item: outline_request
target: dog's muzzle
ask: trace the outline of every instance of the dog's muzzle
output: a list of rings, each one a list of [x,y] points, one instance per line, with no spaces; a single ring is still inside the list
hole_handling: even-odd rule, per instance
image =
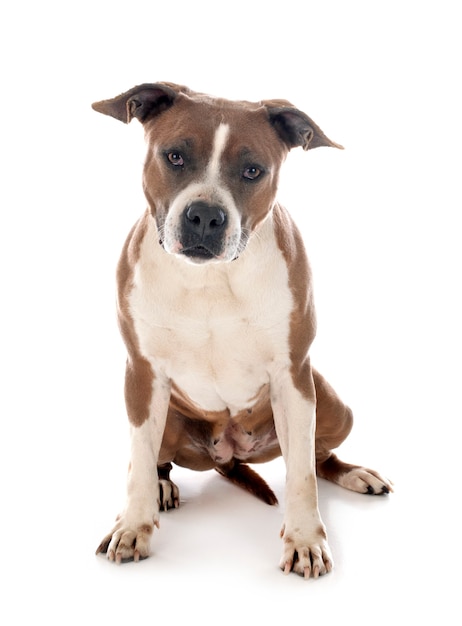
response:
[[[212,205],[202,201],[196,201],[186,207],[181,216],[181,233],[180,242],[182,246],[181,253],[192,259],[203,260],[207,260],[218,257],[222,254],[225,243],[225,238],[228,219],[225,211],[220,206]]]

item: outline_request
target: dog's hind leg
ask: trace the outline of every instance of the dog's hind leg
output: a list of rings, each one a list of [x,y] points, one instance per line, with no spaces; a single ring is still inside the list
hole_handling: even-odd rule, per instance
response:
[[[330,385],[317,371],[313,371],[316,393],[317,414],[316,419],[316,468],[318,476],[352,490],[360,493],[381,495],[393,491],[392,483],[373,470],[341,461],[332,451],[344,441],[352,429],[353,417],[351,410],[343,403]]]

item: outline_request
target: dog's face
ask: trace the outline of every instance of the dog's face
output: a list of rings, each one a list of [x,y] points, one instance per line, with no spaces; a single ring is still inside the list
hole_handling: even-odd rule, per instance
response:
[[[275,198],[279,168],[287,152],[287,148],[269,123],[265,107],[237,106],[233,103],[199,102],[180,96],[174,106],[146,124],[148,151],[144,172],[144,188],[159,229],[160,238],[166,251],[173,254],[178,254],[195,263],[230,261],[236,258],[244,249],[248,238],[270,211]]]
[[[285,101],[237,102],[213,98],[176,85],[159,83],[137,87],[116,98],[92,105],[97,110],[128,123],[135,116],[144,126],[148,149],[144,170],[144,190],[159,233],[159,241],[166,251],[195,264],[232,261],[242,253],[250,237],[271,211],[276,195],[280,166],[291,148],[297,146],[307,149],[324,145],[340,147],[328,139],[310,118]]]

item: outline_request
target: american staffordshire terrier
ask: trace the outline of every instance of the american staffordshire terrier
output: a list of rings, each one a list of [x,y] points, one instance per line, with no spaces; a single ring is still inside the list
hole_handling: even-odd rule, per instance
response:
[[[300,146],[305,150],[324,146],[340,148],[304,113],[285,100],[267,100],[255,103],[214,98],[171,83],[140,84],[117,97],[92,104],[95,110],[128,124],[135,117],[144,127],[148,147],[142,180],[148,207],[127,238],[118,267],[118,313],[121,332],[127,348],[125,399],[131,430],[131,447],[126,506],[97,550],[116,563],[148,557],[153,529],[159,526],[159,511],[179,506],[179,490],[169,477],[173,463],[195,470],[213,469],[272,505],[277,501],[273,491],[249,465],[274,459],[282,453],[286,467],[285,515],[281,533],[283,544],[281,570],[315,578],[331,570],[333,562],[324,525],[318,510],[316,475],[364,494],[384,494],[392,490],[391,483],[372,470],[342,462],[332,451],[350,434],[353,414],[311,364],[309,353],[316,326],[310,270],[301,236],[287,210],[276,201],[279,170],[290,149]]]

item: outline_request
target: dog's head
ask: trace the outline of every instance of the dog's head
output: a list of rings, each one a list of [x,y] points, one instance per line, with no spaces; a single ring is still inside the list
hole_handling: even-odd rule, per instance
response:
[[[242,253],[250,236],[270,212],[275,201],[280,167],[290,149],[299,146],[306,150],[321,146],[342,147],[327,138],[317,125],[305,114],[283,99],[254,103],[213,98],[170,83],[142,84],[117,97],[92,104],[95,110],[127,123],[135,117],[143,124],[148,146],[144,170],[144,190],[159,231],[159,241],[168,253],[179,255],[194,263],[233,261]]]

